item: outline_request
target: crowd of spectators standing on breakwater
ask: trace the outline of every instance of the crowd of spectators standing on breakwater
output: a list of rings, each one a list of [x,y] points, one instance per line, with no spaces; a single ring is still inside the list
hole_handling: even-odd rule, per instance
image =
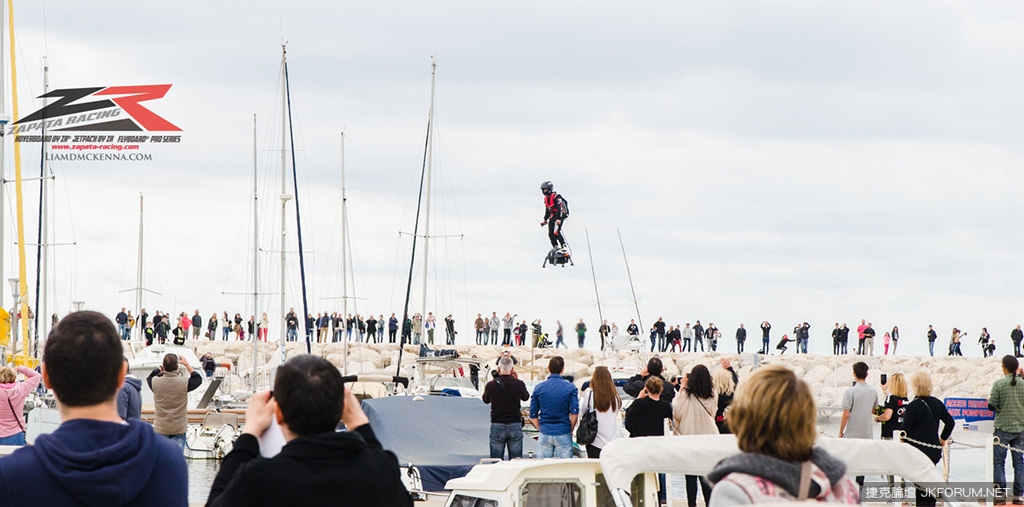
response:
[[[113,318],[122,339],[141,338],[148,344],[170,342],[183,345],[187,339],[230,340],[267,340],[271,327],[284,328],[287,341],[309,340],[317,343],[352,342],[381,343],[440,344],[443,336],[444,345],[456,345],[459,329],[452,314],[439,318],[432,313],[414,313],[403,321],[392,312],[390,316],[341,312],[309,314],[305,320],[291,307],[281,322],[272,324],[266,313],[246,318],[240,313],[210,312],[206,317],[198,310],[180,313],[176,316],[157,310],[152,315],[144,308],[135,316],[123,307]],[[723,331],[713,322],[703,323],[699,320],[682,324],[669,324],[659,316],[645,333],[633,318],[622,328],[614,321],[603,320],[596,327],[597,346],[602,351],[613,339],[624,337],[650,342],[649,352],[711,352],[720,350],[727,336],[734,340],[736,353],[751,352],[746,346],[749,332],[753,341],[760,330],[760,346],[755,349],[761,354],[784,354],[792,348],[795,353],[808,353],[808,345],[812,340],[810,323],[802,322],[773,339],[773,325],[766,320],[750,331],[742,322],[732,331]],[[540,319],[525,319],[514,313],[476,313],[476,318],[467,324],[475,345],[502,345],[568,348],[565,333],[575,333],[577,347],[586,347],[589,328],[583,318],[563,325],[561,320],[546,324]],[[902,335],[898,325],[879,329],[867,319],[862,319],[855,329],[837,321],[829,331],[832,354],[896,355]],[[962,357],[968,333],[954,327],[949,334],[948,346],[939,353]],[[986,327],[982,327],[977,340],[977,349],[982,357],[993,357],[998,346]],[[1015,357],[1022,357],[1021,349],[1024,333],[1019,325],[1008,333]],[[928,344],[929,355],[934,356],[939,333],[930,325],[920,338]]]
[[[702,435],[735,432],[741,454],[719,462],[707,477],[686,477],[688,506],[695,507],[698,487],[707,503],[724,505],[771,496],[788,500],[804,497],[843,503],[857,500],[855,488],[845,476],[845,465],[812,445],[817,435],[815,403],[807,385],[783,365],[763,366],[742,380],[725,357],[716,365],[697,364],[684,374],[665,379],[662,359],[655,355],[622,389],[635,399],[626,411],[621,425],[615,416],[622,406],[607,368],[599,366],[583,391],[563,375],[564,359],[556,355],[548,360],[549,376],[529,393],[518,379],[510,352],[498,359],[498,375],[485,388],[483,402],[491,404],[491,456],[515,458],[522,453],[522,421],[514,409],[529,400],[529,422],[539,430],[538,458],[572,456],[573,432],[589,411],[596,413],[596,431],[584,445],[589,457],[599,457],[604,446],[625,431],[633,439],[667,434]],[[131,416],[135,387],[125,390],[127,373],[119,331],[109,318],[94,312],[75,312],[60,322],[46,341],[44,370],[18,369],[25,379],[19,383],[11,371],[0,369],[0,386],[9,395],[32,390],[41,379],[58,400],[63,424],[52,434],[39,436],[35,442],[0,460],[0,506],[28,497],[40,505],[86,505],[101,497],[110,505],[185,505],[188,480],[180,446],[171,441],[176,431],[161,432]],[[244,432],[226,458],[211,490],[207,505],[273,505],[292,503],[320,504],[344,497],[355,505],[410,505],[410,500],[400,480],[397,458],[381,448],[353,393],[345,388],[337,368],[322,358],[302,354],[290,359],[278,370],[273,390],[255,394],[248,408]],[[935,447],[949,440],[955,424],[940,400],[933,397],[931,379],[921,371],[880,381],[886,400],[880,408],[874,389],[866,385],[870,371],[863,361],[851,368],[856,385],[845,392],[840,438],[884,438],[904,431],[906,440],[935,463],[941,456]],[[993,384],[988,402],[995,415],[995,437],[1016,448],[1024,447],[1024,384],[1018,359],[1008,354],[1001,361],[1003,377]],[[186,392],[200,374],[170,354],[148,380],[156,393],[164,376],[182,379],[168,389]],[[287,444],[275,457],[260,459],[260,437],[276,421]],[[996,445],[993,482],[1004,486],[1006,449]],[[798,491],[801,463],[815,478],[809,491]],[[1017,472],[1011,490],[1014,503],[1024,503],[1024,486]],[[1024,470],[1021,453],[1011,452],[1015,472]],[[177,378],[176,370],[185,367],[192,375]],[[934,500],[918,497],[919,506]],[[348,431],[336,432],[340,421]],[[121,396],[129,398],[123,411]],[[767,480],[773,487],[759,488]]]

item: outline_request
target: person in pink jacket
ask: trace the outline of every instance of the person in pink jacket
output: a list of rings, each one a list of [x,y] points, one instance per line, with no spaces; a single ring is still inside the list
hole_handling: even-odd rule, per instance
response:
[[[25,430],[24,407],[25,399],[38,385],[42,376],[34,370],[20,365],[16,370],[8,366],[0,368],[0,398],[4,398],[0,403],[0,445],[26,445]],[[25,375],[26,379],[21,382],[17,382],[17,372]]]

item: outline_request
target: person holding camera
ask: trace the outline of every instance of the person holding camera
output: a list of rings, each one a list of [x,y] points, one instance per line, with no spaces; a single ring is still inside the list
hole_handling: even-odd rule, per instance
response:
[[[509,460],[521,458],[523,453],[523,440],[521,402],[529,400],[530,396],[524,382],[519,380],[514,368],[514,361],[507,349],[498,360],[498,368],[492,380],[486,384],[482,398],[483,403],[491,405],[490,448],[490,457],[494,459],[503,459],[507,448]]]
[[[212,507],[271,505],[324,505],[413,507],[412,499],[402,482],[398,460],[392,452],[383,450],[355,394],[345,386],[338,368],[325,359],[310,355],[297,355],[278,368],[273,390],[253,394],[246,412],[246,423],[232,450],[224,459],[212,485],[206,505]],[[271,426],[275,420],[286,443],[279,453],[269,458],[260,458],[260,438]],[[344,424],[346,431],[337,431],[340,422]]]
[[[658,357],[652,357],[648,362],[647,366],[638,374],[631,377],[623,388],[625,393],[635,398],[639,398],[640,393],[645,387],[647,380],[652,377],[657,377],[663,382],[663,389],[660,396],[661,399],[671,404],[676,393],[672,385],[662,376],[663,366],[662,360]]]
[[[154,429],[158,435],[162,435],[176,442],[183,451],[186,442],[185,435],[187,428],[187,411],[188,393],[199,387],[203,382],[203,376],[192,368],[186,359],[170,352],[164,356],[161,366],[153,371],[147,378],[147,383],[153,392],[154,408]],[[179,375],[180,365],[185,367],[189,373],[187,377]]]

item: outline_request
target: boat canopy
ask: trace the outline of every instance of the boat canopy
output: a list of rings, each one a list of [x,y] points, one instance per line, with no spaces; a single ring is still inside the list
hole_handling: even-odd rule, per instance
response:
[[[449,479],[465,476],[480,460],[489,458],[490,407],[478,398],[468,398],[441,396],[394,396],[363,400],[362,406],[382,447],[395,453],[401,466],[412,465],[419,470],[424,489],[428,491],[441,491]],[[524,438],[524,454],[535,448],[533,439]]]

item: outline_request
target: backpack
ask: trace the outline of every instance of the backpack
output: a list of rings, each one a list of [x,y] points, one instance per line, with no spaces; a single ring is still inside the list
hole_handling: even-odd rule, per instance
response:
[[[565,210],[565,217],[568,217],[570,213],[567,200],[560,193],[559,196],[561,198],[564,210]]]

